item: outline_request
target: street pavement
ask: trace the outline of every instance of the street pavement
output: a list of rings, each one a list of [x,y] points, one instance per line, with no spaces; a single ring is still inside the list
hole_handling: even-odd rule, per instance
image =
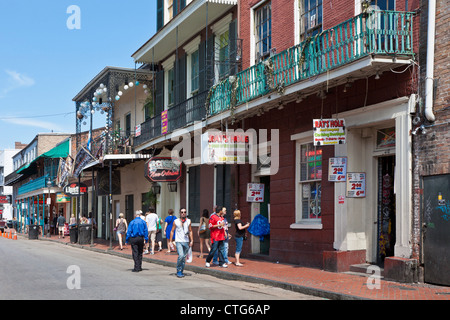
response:
[[[409,284],[400,283],[377,278],[344,273],[336,273],[294,265],[242,258],[240,259],[244,266],[240,267],[230,264],[228,268],[222,268],[211,264],[210,268],[205,268],[205,258],[198,258],[199,253],[194,251],[192,263],[186,263],[185,271],[207,274],[224,279],[237,280],[268,285],[333,300],[450,300],[450,287],[433,285],[421,283]],[[113,242],[111,248],[109,240],[95,239],[93,246],[87,245],[71,244],[68,236],[60,240],[56,235],[49,238],[39,236],[39,240],[26,240],[30,241],[51,241],[58,242],[62,245],[68,245],[104,254],[111,254],[131,259],[131,247],[127,246],[121,251],[117,242]],[[175,272],[177,253],[168,254],[165,249],[152,255],[144,255],[143,261],[173,267]],[[19,240],[29,239],[27,235],[18,234]],[[229,257],[230,262],[234,261],[234,257]],[[9,241],[15,240],[3,239]]]

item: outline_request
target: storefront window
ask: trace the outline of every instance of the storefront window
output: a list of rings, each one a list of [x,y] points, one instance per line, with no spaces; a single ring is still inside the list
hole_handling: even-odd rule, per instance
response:
[[[300,178],[299,185],[300,183],[301,211],[301,220],[314,219],[321,219],[321,190],[322,168],[322,148],[313,146],[313,143],[308,143],[306,144],[302,144],[300,148]]]

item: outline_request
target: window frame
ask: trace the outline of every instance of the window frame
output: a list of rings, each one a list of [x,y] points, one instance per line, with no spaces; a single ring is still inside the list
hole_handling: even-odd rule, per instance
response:
[[[322,32],[323,28],[323,0],[299,0],[299,36],[300,42],[306,40],[307,37],[311,37]],[[315,25],[312,27],[305,28],[305,21],[304,19],[306,15],[308,22],[312,21],[310,15],[313,10],[321,11],[319,16],[318,12],[315,21]],[[314,1],[315,5],[313,9],[308,7],[308,11],[305,11],[305,7],[304,5],[305,1],[309,2]],[[321,17],[321,20],[319,24],[319,17]]]
[[[323,173],[320,178],[312,179],[301,179],[301,173],[302,155],[301,157],[302,146],[313,144],[313,131],[302,132],[291,136],[291,140],[295,142],[296,146],[295,159],[295,193],[296,197],[295,206],[295,214],[294,216],[295,222],[290,225],[290,229],[323,229],[322,218],[322,211],[320,217],[316,219],[312,218],[303,218],[302,206],[303,196],[303,185],[313,183],[320,184],[320,190],[323,184]],[[320,196],[320,207],[322,204],[322,196]],[[322,169],[323,167],[323,154],[322,156]],[[323,151],[323,147],[320,147]]]
[[[270,55],[270,51],[272,48],[272,19],[271,4],[271,0],[263,3],[257,7],[253,9],[253,18],[254,50],[254,55],[255,63],[258,63],[258,53],[260,53],[259,59],[262,60],[266,58]],[[261,36],[258,30],[261,26],[265,25],[268,21],[268,28],[267,33],[265,37],[259,37]],[[258,23],[259,17],[263,16],[262,11],[267,8],[268,7],[268,11],[269,15],[267,17],[263,22],[262,19],[261,17],[261,23]],[[268,48],[265,52],[260,52],[261,49],[259,44],[263,44],[268,38]]]

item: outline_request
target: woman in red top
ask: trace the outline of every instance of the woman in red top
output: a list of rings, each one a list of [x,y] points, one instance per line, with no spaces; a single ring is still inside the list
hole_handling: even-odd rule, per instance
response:
[[[206,267],[210,267],[210,263],[216,251],[218,250],[219,258],[219,266],[226,268],[229,266],[224,262],[224,258],[222,255],[221,250],[224,245],[225,236],[224,223],[224,213],[221,209],[218,213],[212,215],[209,220],[209,227],[211,234],[211,249],[206,259]]]

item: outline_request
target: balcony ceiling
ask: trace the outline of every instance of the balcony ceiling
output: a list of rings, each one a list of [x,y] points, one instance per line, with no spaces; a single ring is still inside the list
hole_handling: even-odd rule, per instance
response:
[[[174,18],[161,29],[148,41],[131,56],[136,62],[145,63],[159,62],[163,60],[175,51],[177,46],[177,28],[178,30],[178,47],[180,47],[204,28],[206,24],[206,18],[208,18],[208,24],[210,24],[228,11],[232,7],[237,5],[237,0],[194,0],[187,6]]]

